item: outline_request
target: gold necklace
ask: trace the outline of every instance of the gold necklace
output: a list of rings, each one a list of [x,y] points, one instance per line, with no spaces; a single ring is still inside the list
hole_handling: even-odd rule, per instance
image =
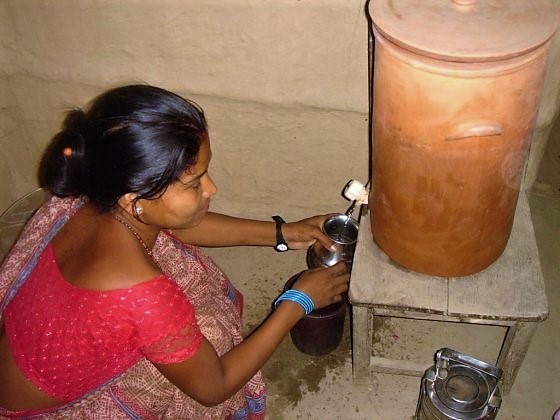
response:
[[[133,234],[144,249],[148,256],[157,264],[157,262],[154,257],[152,251],[143,239],[135,228],[123,219],[115,214],[111,213],[112,217],[124,226]]]

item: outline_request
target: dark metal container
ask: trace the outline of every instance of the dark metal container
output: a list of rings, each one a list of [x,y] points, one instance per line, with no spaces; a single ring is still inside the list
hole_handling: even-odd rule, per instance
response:
[[[348,304],[346,298],[342,301],[314,311],[304,317],[291,329],[290,334],[293,343],[296,348],[304,353],[312,355],[325,355],[331,352],[337,348],[341,341],[344,329],[344,322]],[[290,289],[301,274],[300,272],[290,278],[285,285],[284,290]]]

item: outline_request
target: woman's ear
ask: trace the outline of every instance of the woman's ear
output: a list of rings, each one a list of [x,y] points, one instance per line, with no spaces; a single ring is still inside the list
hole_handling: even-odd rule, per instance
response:
[[[134,193],[130,192],[132,193],[127,193],[122,196],[118,199],[118,205],[130,214],[133,215],[134,211],[133,210],[134,203],[138,196],[138,194]]]

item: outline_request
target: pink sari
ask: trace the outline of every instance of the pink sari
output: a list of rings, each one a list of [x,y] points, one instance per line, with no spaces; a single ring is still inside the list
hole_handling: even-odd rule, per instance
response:
[[[21,413],[11,412],[0,408],[0,418],[16,417],[54,419],[73,418],[96,419],[237,419],[264,419],[266,400],[265,385],[260,371],[240,390],[225,402],[215,407],[205,407],[184,394],[172,384],[148,361],[143,359],[131,368],[76,401],[52,409]],[[195,307],[197,321],[203,334],[212,344],[220,356],[242,341],[241,331],[242,295],[234,288],[225,275],[208,256],[204,255],[198,247],[185,244],[163,230],[157,239],[153,252],[163,272],[175,280]],[[20,237],[0,266],[0,315],[34,267],[41,252],[64,224],[85,201],[81,199],[63,199],[52,197],[38,210],[24,228]]]

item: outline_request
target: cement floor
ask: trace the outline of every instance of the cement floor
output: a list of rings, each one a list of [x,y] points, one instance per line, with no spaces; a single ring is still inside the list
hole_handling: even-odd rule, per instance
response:
[[[325,356],[310,356],[298,351],[288,336],[263,370],[268,383],[268,419],[371,419],[396,420],[412,418],[416,407],[421,378],[383,374],[372,374],[369,380],[357,383],[352,378],[350,325],[348,312],[342,342],[334,352]],[[510,394],[504,398],[497,419],[537,420],[551,419],[554,411],[560,406],[560,360],[556,353],[560,347],[560,152],[557,143],[549,146],[541,172],[545,174],[545,182],[540,178],[529,194],[533,221],[546,288],[550,312],[548,318],[539,325]],[[441,347],[449,347],[494,364],[506,329],[499,327],[406,320],[407,321],[379,323],[371,351],[388,353],[397,358],[423,361]],[[305,268],[305,251],[280,254],[268,249],[252,248],[231,249],[211,250],[212,255],[246,297],[246,330],[250,332],[266,315],[272,302],[290,276]]]
[[[358,383],[352,380],[350,329],[351,323],[347,312],[342,341],[336,350],[326,356],[309,356],[297,350],[288,336],[263,369],[268,385],[268,419],[370,419],[391,420],[410,419],[415,411],[421,378],[383,374],[372,374],[368,380]],[[555,409],[560,406],[560,388],[557,384],[560,377],[560,360],[555,353],[560,346],[560,151],[556,150],[545,157],[557,168],[553,172],[556,183],[537,182],[530,195],[531,209],[550,310],[548,319],[540,324],[510,394],[503,401],[497,419],[541,420],[550,419]],[[500,327],[408,320],[378,323],[371,352],[406,360],[429,361],[436,350],[442,347],[449,347],[494,364],[505,329]],[[208,250],[246,297],[245,329],[248,334],[268,313],[271,303],[291,276],[306,268],[304,251],[279,254],[270,249],[246,247]]]
[[[350,331],[351,322],[347,313],[342,341],[336,350],[325,356],[309,356],[297,350],[290,339],[286,338],[263,370],[268,384],[268,419],[349,419],[393,420],[410,419],[415,412],[421,378],[383,374],[372,374],[368,380],[358,383],[352,379]],[[532,216],[546,288],[550,311],[548,319],[540,324],[510,394],[504,398],[497,419],[537,420],[551,419],[554,410],[560,406],[560,360],[556,353],[560,345],[560,126],[555,139],[550,142],[542,162],[538,180],[530,194]],[[429,361],[436,350],[442,347],[449,347],[491,363],[495,362],[505,330],[499,327],[408,320],[378,323],[372,345],[372,352],[406,360]],[[208,250],[246,297],[245,329],[248,334],[268,313],[272,302],[292,275],[306,268],[304,251],[279,254],[270,249],[246,247]],[[11,225],[2,229],[11,232]]]

